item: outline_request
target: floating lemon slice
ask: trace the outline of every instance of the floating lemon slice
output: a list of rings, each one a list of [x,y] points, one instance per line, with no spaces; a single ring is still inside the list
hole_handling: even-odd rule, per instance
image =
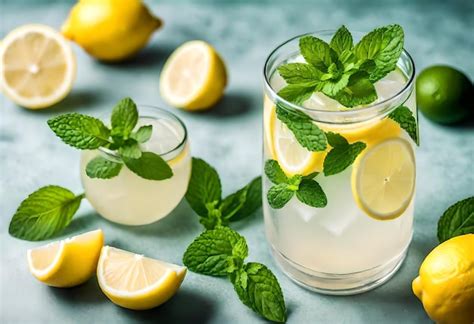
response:
[[[267,110],[264,112],[265,132],[265,136],[273,158],[278,161],[280,166],[287,175],[292,175],[296,174],[307,175],[313,172],[322,172],[324,159],[327,153],[325,152],[313,152],[309,151],[300,145],[289,128],[277,118],[275,107],[269,107],[271,106],[263,108]]]
[[[413,196],[415,185],[415,166],[413,150],[408,141],[400,138],[393,138],[379,143],[369,149],[358,158],[354,165],[352,173],[352,189],[354,198],[358,205],[363,210],[370,216],[378,220],[387,220],[397,218],[404,212],[411,202]]]
[[[126,308],[137,310],[149,309],[158,306],[166,301],[174,295],[180,286],[186,274],[186,268],[146,257],[126,251],[111,247],[105,246],[102,250],[97,270],[97,276],[100,287],[105,294],[113,303]]]
[[[378,143],[386,140],[390,138],[396,138],[400,136],[401,130],[399,124],[392,120],[388,118],[381,119],[383,120],[370,123],[370,124],[364,127],[358,126],[354,130],[348,129],[339,129],[333,130],[346,138],[349,143],[360,141],[364,142],[368,147],[372,146]]]
[[[65,240],[54,242],[44,246],[29,250],[27,253],[29,268],[32,274],[40,281],[48,285],[58,287],[70,287],[78,285],[88,280],[95,272],[100,253],[104,239],[102,230],[94,230]]]
[[[188,110],[203,110],[209,108],[213,105],[222,97],[227,81],[226,71],[224,63],[213,47],[205,42],[201,41],[190,41],[182,45],[175,50],[165,64],[162,71],[160,79],[160,91],[162,96],[170,105]]]
[[[76,64],[75,57],[69,44],[60,34],[50,27],[42,25],[25,25],[10,32],[4,39],[0,48],[0,85],[4,94],[17,104],[27,108],[34,109],[46,108],[62,100],[71,90],[76,75]]]

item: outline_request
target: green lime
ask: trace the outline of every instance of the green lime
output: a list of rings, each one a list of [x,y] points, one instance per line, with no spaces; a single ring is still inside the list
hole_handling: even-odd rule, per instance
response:
[[[416,82],[416,87],[417,103],[418,107],[426,117],[433,121],[446,124],[458,122],[467,118],[474,110],[474,102],[473,85],[466,75],[459,71],[449,66],[433,66],[425,69],[418,76]]]

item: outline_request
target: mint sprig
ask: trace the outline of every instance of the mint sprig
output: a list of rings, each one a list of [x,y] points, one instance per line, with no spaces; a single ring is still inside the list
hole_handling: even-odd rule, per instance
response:
[[[307,205],[318,208],[324,208],[327,204],[327,198],[323,190],[317,181],[313,179],[317,176],[317,173],[313,173],[309,176],[295,175],[291,177],[287,177],[276,160],[267,160],[264,167],[265,173],[269,180],[275,184],[267,191],[267,199],[270,206],[275,209],[283,208],[293,197],[296,194],[297,199]]]
[[[388,117],[398,123],[402,129],[404,129],[415,143],[419,145],[418,125],[414,116],[411,110],[407,107],[402,105],[394,110],[394,111],[390,113]]]
[[[300,52],[307,63],[290,63],[281,65],[278,69],[279,73],[288,84],[277,93],[283,98],[296,104],[301,104],[309,98],[313,92],[321,92],[349,108],[374,102],[377,98],[377,93],[373,84],[395,69],[398,60],[403,50],[404,35],[403,30],[399,25],[388,25],[374,30],[362,38],[359,43],[354,46],[352,36],[345,26],[340,27],[332,38],[329,44],[315,36],[305,36],[300,39],[299,44]]]
[[[158,155],[152,152],[143,152],[140,145],[150,139],[152,132],[152,125],[141,126],[137,131],[133,132],[138,122],[139,116],[136,104],[129,98],[124,98],[114,107],[111,116],[111,126],[110,130],[102,121],[95,118],[77,113],[64,114],[48,120],[48,124],[55,134],[68,144],[79,149],[96,149],[103,147],[117,152],[127,168],[142,178],[150,180],[163,180],[172,177],[173,173],[168,164]],[[107,179],[117,176],[123,165],[114,161],[110,161],[104,156],[90,160],[86,168],[86,173],[90,178]]]
[[[261,177],[254,178],[248,185],[223,199],[222,196],[222,188],[220,178],[216,170],[202,159],[197,158],[193,158],[191,177],[185,197],[191,207],[200,217],[200,222],[204,225],[206,229],[211,229],[221,225],[226,225],[232,222],[240,220],[249,216],[257,209],[261,207]]]
[[[453,237],[466,234],[474,234],[474,197],[470,197],[457,202],[449,207],[443,214],[439,220],[438,224],[437,233],[438,238],[441,243]]]
[[[326,133],[327,139],[332,148],[326,156],[323,165],[323,169],[325,176],[333,175],[339,173],[343,171],[352,164],[360,153],[366,148],[366,144],[362,142],[357,142],[350,144],[348,142],[344,137],[336,133],[330,132]]]
[[[282,291],[277,279],[271,271],[265,266],[259,263],[244,263],[248,253],[248,248],[245,239],[235,231],[227,227],[217,226],[216,228],[205,231],[192,242],[184,253],[183,260],[184,265],[194,272],[206,275],[215,276],[227,276],[233,284],[239,298],[244,304],[265,318],[272,321],[279,322],[284,322],[286,319],[286,308]]]
[[[11,220],[9,227],[9,234],[15,237],[26,240],[35,241],[47,239],[59,233],[69,225],[74,215],[78,209],[82,200],[85,196],[84,194],[76,195],[69,190],[59,186],[50,185],[41,188],[29,195],[20,205]]]

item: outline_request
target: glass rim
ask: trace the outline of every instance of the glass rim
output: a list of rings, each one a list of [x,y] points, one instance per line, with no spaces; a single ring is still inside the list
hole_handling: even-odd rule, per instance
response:
[[[137,103],[138,114],[139,118],[147,118],[158,119],[157,115],[153,115],[153,111],[156,111],[165,115],[178,122],[178,123],[182,128],[184,133],[182,139],[176,146],[171,149],[167,151],[162,153],[155,153],[163,158],[163,157],[181,149],[186,144],[188,136],[188,132],[186,126],[182,120],[177,116],[173,113],[163,108],[151,105]],[[112,158],[117,161],[122,162],[122,159],[116,151],[103,147],[99,147],[98,150],[102,153]],[[105,115],[104,113],[99,119],[103,120]],[[110,113],[106,115],[110,117]],[[144,109],[147,112],[143,113]]]
[[[412,69],[411,75],[406,75],[408,81],[404,84],[403,88],[393,95],[379,102],[373,103],[360,108],[355,109],[345,107],[350,110],[340,110],[334,111],[308,108],[301,105],[295,104],[280,97],[271,85],[270,81],[271,75],[267,75],[267,70],[270,64],[270,60],[276,55],[278,51],[286,45],[295,40],[305,36],[332,35],[338,30],[335,29],[324,29],[297,35],[281,43],[273,49],[267,57],[264,64],[263,68],[264,84],[266,89],[270,92],[271,96],[275,98],[286,106],[295,109],[326,116],[349,116],[362,113],[370,113],[379,109],[401,97],[408,91],[409,91],[414,81],[416,73],[415,69],[415,65],[412,57],[407,50],[403,47],[401,55],[397,63],[404,57],[407,59]],[[351,31],[352,34],[360,35],[364,35],[364,32],[355,31]]]

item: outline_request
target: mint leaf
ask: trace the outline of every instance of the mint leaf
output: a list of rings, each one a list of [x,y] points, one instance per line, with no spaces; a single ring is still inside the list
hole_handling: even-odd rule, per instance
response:
[[[327,146],[325,134],[308,116],[301,112],[293,110],[291,112],[277,104],[276,108],[277,118],[285,124],[292,132],[300,145],[311,151],[324,151]]]
[[[290,201],[293,196],[295,191],[289,188],[287,184],[285,183],[281,183],[276,185],[275,185],[270,188],[267,194],[267,199],[270,206],[275,209],[279,209],[283,207]]]
[[[351,51],[353,47],[353,39],[351,34],[345,26],[343,24],[337,31],[332,38],[330,44],[330,46],[340,57],[344,51]]]
[[[362,142],[356,142],[351,144],[345,145],[340,145],[333,147],[326,157],[324,161],[323,168],[325,176],[333,175],[339,173],[343,171],[352,164],[359,154],[366,148],[366,144]]]
[[[67,189],[57,186],[50,185],[50,186],[43,187],[29,195],[20,205],[11,220],[9,227],[9,234],[15,237],[26,240],[34,241],[47,239],[57,234],[69,225],[74,215],[78,209],[83,198],[84,194],[77,196]]]
[[[87,176],[91,178],[108,179],[112,178],[116,176],[120,173],[122,167],[121,163],[114,162],[107,159],[101,156],[98,156],[93,159],[89,161],[86,167],[86,172]]]
[[[221,213],[224,219],[228,219],[232,218],[243,206],[245,204],[247,197],[247,187],[245,187],[228,196],[222,200],[220,207]]]
[[[194,211],[201,216],[207,216],[208,212],[205,203],[220,202],[222,193],[222,189],[219,176],[215,169],[202,159],[196,158],[192,158],[192,169],[191,176],[185,198]]]
[[[311,83],[317,81],[321,78],[322,73],[313,66],[309,64],[303,63],[287,63],[289,64],[284,64],[278,67],[278,71],[282,78],[289,84],[302,84]]]
[[[370,81],[375,82],[379,80],[396,68],[396,64],[403,50],[404,38],[404,33],[402,27],[398,25],[388,25],[374,30],[368,34],[364,36],[354,49],[356,57],[361,60],[373,60],[376,67],[370,75]]]
[[[135,127],[138,121],[138,113],[137,106],[131,98],[124,98],[117,103],[112,112],[111,118],[112,134],[117,135],[115,134],[121,135],[124,139],[128,138],[132,131]]]
[[[242,189],[246,191],[246,196],[245,200],[243,204],[229,219],[231,221],[237,221],[247,217],[251,215],[258,209],[262,206],[262,179],[260,176],[253,179],[247,186]]]
[[[243,303],[254,311],[270,321],[279,322],[285,322],[286,318],[286,307],[282,291],[277,279],[273,273],[263,264],[250,262],[241,269],[235,272],[231,276],[231,280],[240,299]]]
[[[270,159],[265,162],[264,171],[266,175],[270,181],[276,184],[285,183],[288,181],[288,178],[284,172],[279,165],[279,163],[275,160]]]
[[[349,144],[347,140],[344,137],[337,133],[331,132],[327,132],[326,135],[327,140],[330,146],[331,145],[333,147],[347,145]]]
[[[312,180],[313,179],[320,173],[318,172],[313,172],[305,176],[302,176],[302,179]]]
[[[318,208],[326,207],[327,203],[327,198],[324,192],[319,183],[314,180],[303,179],[299,185],[299,189],[296,193],[297,198],[303,203],[310,206]]]
[[[404,129],[416,144],[419,145],[418,130],[418,126],[415,118],[412,112],[408,107],[404,106],[400,106],[390,113],[388,117],[398,123],[402,129]]]
[[[76,113],[68,113],[70,114],[65,114],[49,119],[47,123],[56,135],[64,142],[69,145],[79,149],[96,149],[102,146],[106,146],[110,143],[109,140],[110,130],[98,119],[88,116]]]
[[[349,73],[345,73],[337,79],[332,79],[326,80],[320,83],[319,87],[324,94],[330,97],[334,97],[335,96],[343,89],[348,85],[351,76],[353,72],[347,72]]]
[[[456,236],[467,234],[474,233],[474,197],[469,197],[456,203],[448,208],[443,214],[439,220],[438,224],[437,235],[440,242],[441,243]]]
[[[311,83],[303,84],[289,84],[280,90],[278,93],[279,96],[288,101],[297,104],[301,104],[305,101],[310,98],[316,87],[316,82]]]
[[[188,247],[184,254],[183,259],[184,265],[194,272],[214,276],[224,276],[236,270],[243,264],[243,260],[247,257],[248,253],[247,245],[244,238],[236,232],[227,227],[219,227],[212,230],[207,230],[197,237]]]
[[[119,147],[118,151],[121,157],[132,159],[139,159],[142,155],[141,149],[140,148],[137,142],[133,142],[128,144],[122,145],[124,146]]]
[[[329,66],[337,61],[337,54],[327,43],[320,39],[313,36],[303,36],[299,41],[300,52],[306,61],[322,72],[328,72]]]
[[[377,98],[377,94],[374,86],[370,80],[367,72],[363,71],[359,71],[351,75],[348,82],[347,86],[340,91],[334,96],[329,96],[331,97],[339,102],[343,105],[347,107],[351,107],[368,104],[376,100]]]
[[[152,132],[152,125],[144,125],[146,126],[141,126],[136,132],[131,134],[131,138],[135,139],[138,143],[142,143],[146,142],[151,138]]]
[[[205,207],[207,210],[207,215],[206,215],[199,217],[199,222],[208,230],[214,229],[215,228],[219,226],[227,226],[228,222],[226,219],[223,219],[221,211],[219,207],[218,209],[219,201],[212,201],[214,202],[207,203],[206,202]]]
[[[169,166],[160,156],[154,153],[150,152],[143,152],[140,158],[136,159],[125,157],[127,156],[121,156],[127,168],[139,176],[145,179],[152,180],[164,180],[172,177],[173,175],[172,169]]]

